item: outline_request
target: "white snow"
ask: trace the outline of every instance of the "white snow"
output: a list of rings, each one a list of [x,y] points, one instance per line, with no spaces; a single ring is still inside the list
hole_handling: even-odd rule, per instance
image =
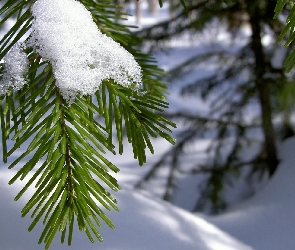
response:
[[[2,95],[6,94],[10,87],[13,87],[13,89],[17,90],[21,89],[26,82],[26,80],[23,76],[27,73],[29,66],[29,61],[26,54],[23,50],[23,48],[21,44],[20,43],[16,43],[13,47],[7,54],[4,58],[5,67],[4,70],[3,75],[0,81],[0,95]]]
[[[113,195],[118,199],[120,212],[113,212],[107,213],[115,224],[116,230],[111,230],[105,224],[101,230],[104,242],[91,244],[83,233],[75,232],[72,248],[59,244],[59,239],[56,239],[51,249],[57,250],[62,249],[102,249],[113,250],[118,249],[125,250],[184,249],[205,249],[224,250],[228,249],[237,250],[249,249],[264,250],[293,250],[295,243],[294,231],[295,227],[295,218],[294,214],[295,202],[295,170],[294,166],[295,158],[294,150],[295,146],[295,138],[291,138],[280,147],[281,157],[281,163],[277,172],[264,189],[248,200],[219,216],[206,216],[185,211],[145,193],[132,190],[128,184],[136,176],[131,176],[134,171],[137,176],[144,172],[143,168],[123,167],[131,162],[129,156],[119,159],[124,170],[119,179],[124,189]],[[43,249],[36,244],[42,228],[39,224],[36,229],[28,233],[27,228],[31,221],[30,217],[20,218],[20,211],[30,196],[30,192],[17,202],[13,201],[14,197],[21,188],[23,184],[19,181],[9,187],[7,182],[15,174],[15,170],[6,170],[4,165],[0,171],[0,198],[1,202],[0,209],[0,249],[11,250],[20,250]],[[214,224],[239,240],[234,239],[211,224]],[[156,147],[161,147],[162,141],[160,140]],[[23,240],[15,240],[19,236]]]
[[[275,250],[279,249],[290,250],[294,249],[295,243],[295,217],[294,213],[295,209],[295,156],[294,152],[295,148],[295,138],[291,138],[282,145],[279,150],[280,152],[281,163],[277,171],[273,177],[262,190],[253,197],[228,211],[225,214],[213,217],[207,217],[205,218],[237,238],[250,245],[255,249],[262,250]]]
[[[55,250],[64,249],[79,250],[83,249],[92,250],[98,249],[111,250],[119,249],[124,250],[195,250],[195,249],[202,250],[251,250],[252,248],[231,237],[203,219],[179,208],[150,196],[138,193],[124,186],[122,191],[115,194],[119,202],[120,212],[113,212],[107,213],[115,224],[116,230],[109,229],[105,224],[100,231],[104,239],[102,243],[98,242],[91,244],[86,236],[82,232],[74,231],[73,245],[69,248],[65,245],[60,245],[58,236],[55,240],[51,248]],[[30,191],[20,200],[16,202],[12,200],[23,184],[19,181],[11,186],[6,183],[17,171],[1,169],[0,172],[0,198],[1,202],[0,211],[0,249],[7,250],[22,250],[43,249],[37,242],[43,226],[38,225],[31,233],[27,232],[27,228],[31,220],[29,217],[21,218],[20,213],[21,208],[30,197]]]
[[[113,79],[116,83],[138,89],[141,83],[141,68],[135,60],[133,56],[120,45],[109,37],[101,33],[92,18],[91,14],[80,2],[73,0],[39,0],[34,3],[31,9],[34,18],[29,39],[24,42],[22,46],[32,47],[36,53],[42,56],[42,60],[48,61],[52,64],[54,76],[56,80],[56,84],[64,98],[69,104],[73,102],[77,94],[86,95],[90,95],[95,93],[104,79]],[[10,53],[4,61],[10,61],[15,58],[11,58]],[[7,73],[14,76],[15,69],[12,69]],[[14,77],[18,79],[21,72]],[[21,85],[25,84],[24,80]],[[13,46],[12,50],[16,50]]]

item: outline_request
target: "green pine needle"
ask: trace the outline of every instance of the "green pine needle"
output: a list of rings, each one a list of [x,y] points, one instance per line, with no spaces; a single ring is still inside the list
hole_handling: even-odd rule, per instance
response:
[[[102,221],[111,228],[116,228],[100,206],[104,207],[105,211],[112,210],[119,211],[116,200],[108,190],[114,192],[121,189],[116,179],[112,176],[112,172],[117,173],[120,169],[104,157],[107,152],[123,154],[125,137],[132,146],[134,154],[140,166],[146,162],[146,150],[155,153],[150,137],[162,137],[169,141],[174,142],[171,131],[175,124],[162,117],[158,112],[162,112],[169,107],[164,96],[166,85],[161,81],[165,73],[156,67],[155,62],[150,56],[141,53],[132,47],[139,44],[139,40],[129,31],[127,26],[113,21],[118,18],[116,6],[110,4],[108,0],[99,1],[89,0],[80,0],[92,12],[93,18],[101,30],[106,34],[122,44],[132,54],[141,66],[144,82],[141,90],[137,90],[118,84],[111,80],[105,80],[93,98],[78,95],[76,101],[70,106],[64,101],[55,82],[52,66],[29,48],[25,51],[30,62],[30,66],[25,76],[28,80],[26,85],[15,93],[11,88],[5,96],[0,96],[0,115],[3,157],[3,161],[7,163],[7,157],[14,155],[19,148],[25,151],[11,163],[9,169],[23,163],[23,164],[8,184],[12,184],[19,179],[27,182],[14,199],[18,201],[28,189],[33,188],[35,192],[21,211],[22,217],[30,213],[33,219],[28,231],[32,231],[38,223],[44,223],[44,228],[39,239],[39,243],[44,243],[45,249],[49,249],[57,234],[61,234],[61,243],[67,242],[70,246],[72,242],[75,219],[80,230],[85,232],[92,243],[96,237],[101,242],[102,238],[98,229],[102,226]],[[29,31],[33,18],[28,8],[36,1],[32,0],[25,1],[17,0],[6,2],[0,9],[1,19],[0,26],[13,16],[17,16],[17,20],[13,27],[4,35],[0,42],[0,61],[14,45]],[[7,145],[7,140],[14,140],[14,145],[9,149]],[[23,145],[28,145],[24,150]]]

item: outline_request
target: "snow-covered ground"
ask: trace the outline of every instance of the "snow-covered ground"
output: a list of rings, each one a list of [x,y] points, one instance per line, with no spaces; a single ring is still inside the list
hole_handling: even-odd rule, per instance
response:
[[[54,242],[51,249],[56,250],[72,249],[87,250],[97,249],[112,250],[207,250],[242,250],[246,249],[265,250],[291,250],[295,248],[295,170],[294,166],[295,158],[295,138],[287,141],[280,148],[281,163],[277,172],[265,187],[253,197],[218,216],[207,216],[199,214],[194,214],[158,199],[156,187],[153,194],[132,189],[132,185],[147,171],[148,167],[170,145],[161,139],[154,141],[155,156],[149,154],[147,166],[139,167],[133,158],[131,147],[126,145],[124,156],[111,156],[113,161],[122,171],[116,176],[123,190],[113,195],[118,199],[120,212],[111,212],[107,213],[117,227],[113,231],[105,224],[100,231],[104,239],[103,243],[98,242],[91,244],[85,234],[75,231],[73,244],[70,248],[65,245],[60,245],[58,237]],[[38,245],[37,242],[43,225],[38,225],[30,234],[27,229],[32,219],[28,217],[20,218],[20,211],[30,196],[30,191],[23,196],[19,201],[15,202],[14,197],[24,184],[18,181],[10,187],[7,183],[14,174],[16,170],[8,170],[3,163],[0,169],[0,250],[33,250],[44,249],[43,245]],[[147,25],[159,18],[163,19],[168,12],[166,4],[163,9],[152,17],[144,11],[142,25]],[[188,109],[192,106],[189,101],[181,102],[177,96],[177,92],[172,92],[169,98],[176,107],[181,104]],[[166,62],[172,62],[170,55],[159,57],[160,64],[167,68],[172,66]],[[191,196],[183,196],[182,202],[189,202]],[[176,47],[174,55],[186,55],[181,50],[178,54]],[[147,9],[144,1],[142,8]],[[184,50],[189,51],[189,46]]]
[[[229,250],[250,250],[252,248],[240,242],[206,221],[200,217],[160,200],[146,194],[141,194],[123,185],[123,190],[115,195],[119,202],[120,212],[113,212],[107,213],[116,226],[116,230],[111,230],[105,224],[100,231],[104,239],[103,243],[98,242],[91,244],[86,236],[82,233],[76,231],[74,235],[73,245],[69,248],[65,245],[60,245],[57,238],[50,249],[56,250],[69,249],[78,250],[92,250],[96,249],[113,250],[189,250],[197,249],[200,250],[216,250],[220,249]],[[32,220],[28,217],[20,218],[20,211],[22,207],[29,198],[29,193],[18,202],[13,201],[14,197],[20,189],[22,184],[18,182],[12,186],[8,186],[7,182],[16,172],[0,169],[0,198],[1,202],[0,211],[0,250],[33,250],[42,249],[44,246],[36,244],[42,228],[39,224],[31,233],[27,232],[27,228]]]
[[[143,169],[134,166],[129,157],[121,157],[118,166],[124,168],[118,176],[123,189],[114,195],[118,199],[120,211],[107,213],[116,225],[116,230],[111,230],[105,224],[101,230],[104,242],[91,244],[83,233],[75,232],[73,244],[70,248],[64,245],[60,245],[57,238],[51,248],[55,250],[69,249],[77,249],[139,250],[171,250],[186,249],[191,250],[195,249],[234,250],[252,249],[261,250],[294,250],[295,240],[294,234],[295,226],[295,218],[294,214],[295,202],[295,170],[294,166],[295,158],[294,150],[295,146],[295,137],[282,144],[280,148],[282,161],[276,174],[263,190],[253,197],[219,216],[206,216],[191,213],[160,200],[144,192],[138,192],[131,189],[129,184]],[[12,200],[22,186],[21,181],[10,186],[6,183],[15,174],[15,170],[6,170],[4,165],[0,171],[0,249],[7,250],[35,250],[44,248],[36,243],[43,227],[39,224],[32,232],[28,233],[27,228],[32,220],[28,217],[20,218],[20,211],[30,196],[30,191],[20,200],[16,202]],[[160,140],[157,146],[161,146]],[[129,162],[131,167],[127,167]],[[132,170],[136,170],[133,175]]]
[[[293,250],[295,247],[295,181],[295,138],[291,138],[282,145],[279,150],[281,162],[277,171],[271,180],[267,183],[265,187],[253,197],[248,200],[243,202],[221,215],[213,217],[206,217],[206,219],[237,238],[250,245],[255,249],[260,250],[277,250],[281,249],[288,250]]]

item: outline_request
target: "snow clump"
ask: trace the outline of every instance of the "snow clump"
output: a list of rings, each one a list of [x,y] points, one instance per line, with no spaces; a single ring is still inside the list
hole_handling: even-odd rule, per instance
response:
[[[8,91],[11,85],[15,90],[20,90],[26,82],[26,80],[24,76],[27,72],[29,68],[29,61],[26,54],[23,50],[23,46],[19,43],[16,43],[10,50],[3,59],[4,63],[2,78],[0,81],[0,95],[5,95]]]
[[[139,88],[141,84],[141,69],[131,54],[127,51],[118,43],[100,32],[93,20],[90,12],[79,2],[75,0],[37,0],[32,7],[31,10],[34,17],[29,38],[24,42],[25,46],[32,47],[34,51],[41,56],[43,60],[51,63],[56,84],[64,98],[70,105],[75,99],[77,94],[86,95],[90,95],[95,93],[104,79],[113,79],[115,82],[124,86],[135,86],[135,88]],[[10,73],[14,75],[13,70]]]

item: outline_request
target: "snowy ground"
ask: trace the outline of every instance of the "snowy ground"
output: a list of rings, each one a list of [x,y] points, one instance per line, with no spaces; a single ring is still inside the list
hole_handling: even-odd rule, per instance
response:
[[[295,148],[295,138],[291,138],[282,145],[279,150],[280,152],[281,163],[275,175],[267,184],[264,188],[253,197],[228,211],[222,215],[214,217],[206,217],[206,219],[237,238],[250,245],[255,249],[260,250],[280,250],[278,249],[290,250],[294,249],[295,243],[295,218],[294,214],[295,208],[295,156],[294,152]]]
[[[119,202],[120,212],[112,212],[108,214],[116,226],[115,230],[109,229],[106,225],[100,230],[104,239],[103,243],[96,242],[95,244],[91,244],[86,236],[82,233],[75,232],[72,248],[59,244],[59,238],[54,243],[51,249],[56,250],[68,249],[77,250],[85,249],[90,250],[98,249],[113,250],[165,250],[191,250],[195,249],[202,250],[216,250],[220,249],[229,250],[250,250],[251,248],[240,242],[201,218],[148,195],[140,194],[123,185],[123,190],[115,195]],[[0,172],[0,198],[1,202],[0,211],[0,223],[1,227],[0,242],[0,249],[7,250],[29,250],[42,249],[43,247],[37,244],[38,238],[43,227],[39,225],[32,232],[28,233],[27,229],[31,221],[30,217],[20,218],[20,211],[26,200],[30,199],[27,193],[22,200],[17,202],[13,201],[13,198],[21,188],[21,183],[17,183],[12,186],[7,185],[8,179],[12,177],[15,172],[2,169]]]
[[[90,250],[94,249],[115,250],[238,250],[250,249],[263,250],[293,250],[295,245],[295,170],[294,166],[295,158],[294,152],[295,138],[287,141],[280,148],[282,161],[277,172],[273,178],[257,195],[238,205],[221,215],[217,216],[208,216],[191,213],[158,199],[156,188],[153,194],[141,191],[134,191],[131,186],[147,171],[148,167],[169,145],[162,139],[154,141],[156,156],[148,155],[148,165],[140,168],[132,158],[132,151],[128,145],[125,150],[126,155],[113,157],[112,161],[122,170],[116,177],[124,189],[113,195],[119,200],[120,213],[114,212],[107,213],[117,227],[114,231],[103,225],[101,232],[104,239],[103,243],[96,242],[92,245],[83,233],[75,232],[73,246],[69,248],[65,245],[60,245],[58,238],[53,244],[51,249],[55,250],[74,249],[83,249]],[[34,250],[43,249],[42,245],[37,244],[42,226],[38,225],[36,229],[28,234],[27,229],[31,221],[30,217],[20,218],[20,211],[30,196],[30,191],[20,200],[16,202],[12,200],[24,184],[20,182],[8,186],[7,182],[15,174],[15,170],[9,170],[3,165],[0,170],[0,250]],[[170,96],[173,106],[184,105],[173,91]],[[144,11],[142,25],[147,25],[155,20]],[[166,67],[171,67],[167,62],[173,60],[167,55],[160,58],[160,64]],[[167,5],[160,13],[155,14],[155,18],[164,18],[167,13]],[[188,202],[191,197],[185,195],[181,202]],[[183,108],[191,108],[190,103],[186,102]],[[184,55],[183,51],[179,51],[178,55]],[[189,46],[185,49],[189,52]],[[177,49],[174,50],[177,56]]]
[[[293,167],[295,160],[294,150],[295,146],[295,138],[292,138],[282,145],[280,149],[282,162],[277,173],[264,189],[255,196],[223,214],[218,216],[203,216],[199,214],[192,214],[145,193],[132,190],[129,184],[132,178],[135,178],[136,171],[132,177],[133,165],[129,157],[120,158],[121,164],[117,164],[124,169],[118,176],[123,189],[115,195],[119,202],[120,213],[112,212],[108,214],[117,227],[114,231],[104,225],[101,231],[105,242],[91,244],[83,233],[75,232],[73,246],[69,248],[59,244],[57,239],[51,248],[55,250],[70,249],[85,249],[90,250],[94,249],[123,250],[163,250],[184,249],[191,250],[195,249],[202,250],[212,249],[217,250],[241,250],[246,249],[269,250],[276,250],[280,249],[289,250],[294,249],[295,241],[294,235],[295,223],[294,209],[295,205],[295,168]],[[4,166],[0,171],[0,198],[1,202],[0,211],[0,249],[7,250],[35,250],[44,248],[36,243],[42,227],[38,225],[32,232],[28,233],[27,228],[32,220],[28,217],[20,218],[20,211],[30,196],[30,191],[18,202],[12,200],[23,184],[19,182],[9,187],[7,182],[16,172],[12,170],[7,170]],[[131,163],[128,171],[126,171],[128,163]]]

